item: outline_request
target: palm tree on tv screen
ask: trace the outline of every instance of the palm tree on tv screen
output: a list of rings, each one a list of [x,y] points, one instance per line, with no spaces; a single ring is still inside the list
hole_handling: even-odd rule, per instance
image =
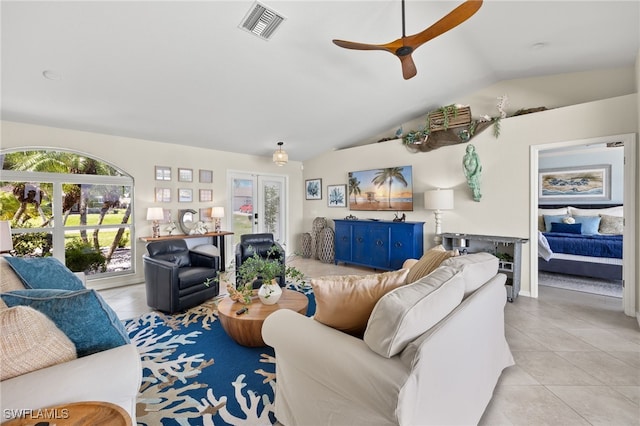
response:
[[[391,201],[391,193],[392,187],[394,180],[395,180],[403,184],[404,188],[408,186],[408,183],[405,178],[402,172],[404,168],[400,167],[394,167],[388,168],[380,169],[372,180],[372,183],[379,187],[380,187],[386,183],[388,183],[388,208],[391,209],[392,208]]]

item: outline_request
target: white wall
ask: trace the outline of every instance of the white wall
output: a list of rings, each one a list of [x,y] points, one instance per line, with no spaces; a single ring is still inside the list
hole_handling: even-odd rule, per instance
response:
[[[228,170],[245,171],[256,173],[281,174],[288,176],[290,192],[288,209],[289,241],[292,245],[292,236],[300,234],[302,227],[302,203],[303,199],[301,162],[291,161],[283,167],[275,166],[269,157],[259,157],[150,141],[19,123],[2,121],[2,149],[29,147],[43,147],[78,151],[111,163],[132,176],[135,184],[135,200],[133,217],[136,234],[131,243],[136,247],[135,276],[129,276],[93,280],[91,286],[96,288],[142,282],[144,278],[141,257],[146,250],[139,237],[152,235],[151,225],[146,219],[147,206],[160,206],[171,210],[173,219],[177,220],[178,209],[190,208],[196,210],[213,206],[224,206],[226,212],[232,211],[226,204],[226,175]],[[168,183],[155,182],[154,166],[172,166],[172,181]],[[172,187],[172,203],[154,203],[154,191],[156,187]],[[194,182],[188,184],[176,182],[177,167],[194,169]],[[194,188],[194,203],[177,203],[177,188]],[[200,188],[213,189],[214,203],[198,203],[198,192]],[[205,185],[198,183],[198,169],[213,170],[213,183]],[[231,259],[228,245],[227,262]],[[228,228],[223,224],[223,230]]]
[[[413,165],[414,190],[417,195],[413,212],[407,213],[407,220],[425,220],[425,248],[431,247],[435,230],[433,214],[422,209],[422,191],[433,188],[453,188],[455,192],[455,209],[443,214],[443,231],[521,237],[529,238],[530,186],[529,158],[531,145],[543,144],[627,133],[635,133],[638,129],[637,95],[633,94],[504,119],[501,123],[501,135],[497,140],[490,128],[470,141],[475,145],[483,167],[481,183],[482,201],[474,202],[464,176],[461,164],[467,144],[445,147],[426,153],[411,153],[397,140],[327,153],[304,164],[304,179],[322,178],[323,190],[326,194],[326,184],[347,184],[347,172],[355,170],[407,165]],[[346,208],[328,208],[325,195],[321,201],[304,201],[305,228],[310,230],[313,217],[343,218],[351,212]],[[530,287],[529,244],[524,245],[522,294],[528,294]],[[393,219],[393,213],[379,213],[353,212],[357,217],[368,218]]]

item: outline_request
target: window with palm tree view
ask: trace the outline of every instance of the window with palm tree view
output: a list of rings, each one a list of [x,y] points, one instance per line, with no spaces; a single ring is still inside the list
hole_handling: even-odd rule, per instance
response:
[[[73,271],[84,272],[93,277],[133,272],[131,243],[133,232],[131,217],[133,205],[133,179],[122,171],[102,161],[72,152],[39,150],[2,152],[0,159],[3,165],[0,180],[0,220],[10,220],[15,256],[38,257],[55,256]]]

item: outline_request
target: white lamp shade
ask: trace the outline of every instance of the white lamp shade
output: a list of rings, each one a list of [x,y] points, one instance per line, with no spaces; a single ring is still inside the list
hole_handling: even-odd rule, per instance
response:
[[[163,208],[159,207],[152,207],[147,209],[147,215],[146,219],[149,221],[159,221],[164,219],[164,213]]]
[[[214,218],[220,218],[224,217],[224,207],[212,207],[211,210],[211,217]]]
[[[449,210],[454,208],[454,191],[451,189],[439,189],[435,190],[429,190],[424,193],[424,205],[425,209],[430,210]]]
[[[8,252],[13,250],[13,246],[11,232],[11,227],[9,221],[0,221],[0,252]]]

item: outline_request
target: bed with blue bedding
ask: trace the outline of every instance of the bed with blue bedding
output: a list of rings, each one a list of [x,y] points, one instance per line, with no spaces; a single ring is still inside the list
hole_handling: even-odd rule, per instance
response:
[[[589,211],[567,207],[567,213],[562,213],[561,209],[554,209],[553,214],[543,216],[549,226],[540,226],[538,240],[539,256],[538,269],[542,271],[598,278],[615,281],[623,281],[623,236],[621,232],[608,230],[607,233],[601,233],[602,227],[596,231],[592,230],[585,234],[584,229],[577,225],[574,220],[565,221],[566,216],[580,221],[581,217],[571,213],[593,214],[609,221],[621,222],[623,218],[617,219],[606,214],[611,213],[621,214],[610,209],[593,210]]]

